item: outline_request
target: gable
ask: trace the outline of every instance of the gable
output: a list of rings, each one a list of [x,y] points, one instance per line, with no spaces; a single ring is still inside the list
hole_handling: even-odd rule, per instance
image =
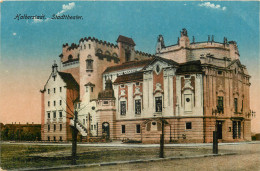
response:
[[[157,73],[161,71],[161,69],[165,68],[174,67],[174,66],[177,67],[178,63],[177,63],[174,61],[166,59],[159,57],[155,57],[154,60],[143,68],[143,71],[149,71],[153,70]]]

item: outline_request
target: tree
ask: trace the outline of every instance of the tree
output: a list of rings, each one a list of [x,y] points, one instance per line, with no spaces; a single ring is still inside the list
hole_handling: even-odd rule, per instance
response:
[[[84,106],[80,107],[79,92],[79,87],[76,81],[74,79],[72,80],[69,81],[71,82],[67,82],[66,100],[63,99],[63,101],[66,105],[66,109],[63,109],[63,110],[66,114],[66,118],[71,120],[72,119],[74,120],[74,124],[75,125],[71,126],[72,130],[72,165],[76,165],[77,153],[77,142],[78,130],[77,130],[78,116],[79,111],[80,111],[86,107]]]

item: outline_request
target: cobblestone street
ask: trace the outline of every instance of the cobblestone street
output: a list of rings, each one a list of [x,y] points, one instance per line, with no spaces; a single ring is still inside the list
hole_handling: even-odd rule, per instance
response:
[[[260,144],[240,144],[238,145],[223,145],[219,146],[219,150],[230,150],[230,152],[235,152],[238,154],[236,155],[223,156],[211,157],[200,158],[188,159],[183,159],[167,161],[160,161],[143,163],[131,164],[125,164],[112,166],[108,166],[94,167],[77,169],[73,168],[72,170],[130,170],[182,170],[180,171],[187,170],[219,170],[230,171],[234,170],[238,171],[251,170],[253,171],[260,170]],[[212,148],[208,146],[204,148]]]

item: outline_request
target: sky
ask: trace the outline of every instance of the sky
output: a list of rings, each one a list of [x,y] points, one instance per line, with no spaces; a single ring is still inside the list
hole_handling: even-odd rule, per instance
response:
[[[62,50],[62,44],[69,43],[78,43],[81,38],[90,36],[116,44],[116,40],[119,34],[133,38],[136,44],[136,50],[139,50],[150,53],[155,53],[156,39],[159,34],[163,34],[166,45],[171,45],[176,43],[182,28],[187,28],[190,39],[194,36],[196,41],[207,41],[208,35],[214,35],[215,41],[223,42],[224,35],[229,40],[237,41],[240,54],[240,59],[242,64],[246,65],[251,76],[251,109],[257,112],[256,117],[252,121],[252,127],[253,131],[260,132],[260,108],[258,104],[259,88],[260,83],[259,78],[260,71],[259,52],[259,2],[216,2],[198,1],[186,2],[182,1],[176,2],[109,2],[83,1],[57,1],[53,2],[47,1],[25,1],[21,2],[15,1],[4,1],[0,3],[1,19],[1,38],[0,75],[0,121],[4,123],[19,122],[24,123],[29,122],[40,123],[40,89],[42,89],[51,72],[51,66],[54,60],[59,61],[59,55]],[[75,15],[82,16],[83,20],[55,20],[49,19],[54,15]],[[45,20],[22,19],[18,20],[14,18],[19,14],[24,15],[45,15]]]

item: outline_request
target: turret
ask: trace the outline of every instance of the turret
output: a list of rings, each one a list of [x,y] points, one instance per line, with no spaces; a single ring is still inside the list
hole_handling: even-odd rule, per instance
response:
[[[54,64],[52,66],[52,77],[56,77],[57,76],[58,68],[58,64],[57,66],[56,61],[54,61]]]

